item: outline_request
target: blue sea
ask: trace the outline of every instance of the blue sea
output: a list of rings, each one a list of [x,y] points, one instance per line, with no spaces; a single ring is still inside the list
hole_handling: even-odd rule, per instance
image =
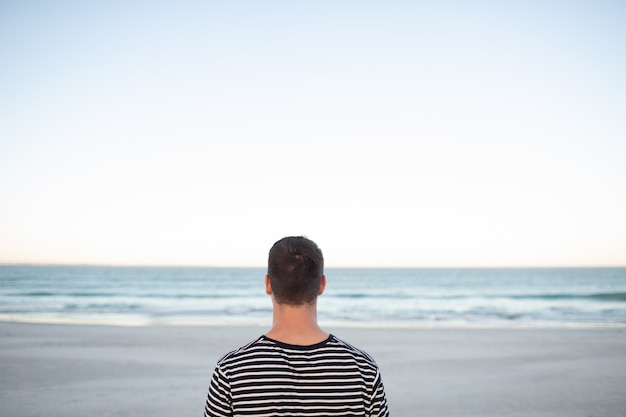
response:
[[[327,325],[410,327],[442,327],[539,326],[558,327],[609,326],[626,327],[626,268],[471,269],[372,269],[331,268],[326,270],[328,286],[318,302],[319,323]],[[270,326],[272,319],[271,301],[264,291],[264,268],[122,267],[74,266],[38,266],[0,265],[0,321],[54,322],[129,325],[159,325],[250,324]]]

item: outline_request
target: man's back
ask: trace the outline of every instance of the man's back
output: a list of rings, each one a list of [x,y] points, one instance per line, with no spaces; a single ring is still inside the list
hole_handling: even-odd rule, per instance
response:
[[[272,328],[264,335],[247,345],[226,355],[219,361],[213,374],[205,409],[205,417],[283,417],[346,416],[385,417],[389,415],[384,389],[377,365],[370,356],[322,330],[317,322],[317,298],[325,292],[326,280],[323,270],[324,260],[321,250],[313,241],[301,236],[290,236],[277,241],[270,250],[268,260],[268,272],[265,277],[265,292],[271,297],[273,309]]]
[[[205,413],[207,417],[224,416],[389,416],[388,410],[381,378],[376,364],[370,356],[331,335],[323,342],[309,346],[288,345],[263,336],[249,344],[224,356],[218,363],[211,382]]]

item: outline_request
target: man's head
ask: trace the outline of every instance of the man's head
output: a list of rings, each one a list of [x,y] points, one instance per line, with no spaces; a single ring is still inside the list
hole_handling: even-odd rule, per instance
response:
[[[308,304],[315,302],[320,291],[324,275],[324,262],[322,252],[314,242],[304,237],[285,237],[274,244],[269,253],[267,274],[271,285],[271,291],[277,303],[293,305]]]

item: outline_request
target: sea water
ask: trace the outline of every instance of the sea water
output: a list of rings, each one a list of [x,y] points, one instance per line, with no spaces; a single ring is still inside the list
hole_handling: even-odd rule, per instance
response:
[[[626,268],[472,269],[372,269],[330,268],[326,271],[328,282],[325,293],[318,300],[318,317],[322,324],[373,326],[615,326],[626,327]],[[0,265],[0,320],[43,322],[100,323],[123,325],[172,324],[246,324],[271,325],[272,315],[271,299],[264,293],[264,268],[129,267]]]

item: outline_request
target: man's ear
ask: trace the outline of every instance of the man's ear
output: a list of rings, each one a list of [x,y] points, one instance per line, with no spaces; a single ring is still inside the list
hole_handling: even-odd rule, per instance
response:
[[[271,283],[268,275],[265,275],[265,280],[266,294],[268,295],[272,295],[273,291],[272,293]]]
[[[318,296],[323,294],[323,293],[325,289],[326,283],[326,278],[324,274],[322,277],[322,279],[320,285],[319,291],[318,292]]]

